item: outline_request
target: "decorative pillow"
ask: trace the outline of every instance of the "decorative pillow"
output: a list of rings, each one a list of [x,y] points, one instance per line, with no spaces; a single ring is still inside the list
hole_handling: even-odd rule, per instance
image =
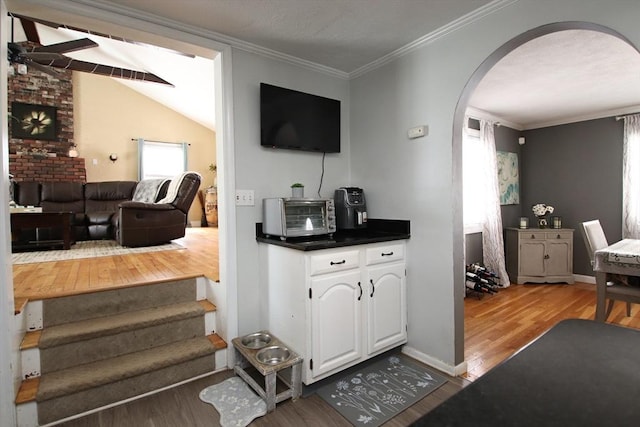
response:
[[[138,202],[151,203],[155,202],[158,192],[166,179],[149,179],[140,181],[136,187],[132,200]]]

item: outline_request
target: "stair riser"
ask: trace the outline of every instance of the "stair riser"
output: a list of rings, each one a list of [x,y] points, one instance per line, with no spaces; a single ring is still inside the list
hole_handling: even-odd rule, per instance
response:
[[[151,372],[135,377],[125,379],[117,383],[113,383],[52,399],[42,402],[38,402],[38,419],[40,424],[45,424],[129,398],[214,371],[214,354],[206,356]]]
[[[173,303],[196,301],[197,295],[196,279],[191,279],[144,286],[139,286],[106,291],[44,300],[42,304],[42,321],[45,328],[55,325],[100,317],[155,307]]]
[[[133,352],[140,351],[182,340],[204,335],[205,327],[203,316],[199,316],[145,328],[68,344],[40,350],[41,373],[43,374],[85,363],[89,363],[114,357]]]

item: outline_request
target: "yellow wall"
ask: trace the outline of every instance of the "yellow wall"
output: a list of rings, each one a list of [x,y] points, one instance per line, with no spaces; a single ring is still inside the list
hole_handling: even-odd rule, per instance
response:
[[[85,159],[87,174],[87,182],[126,180],[137,180],[137,144],[133,139],[141,138],[160,141],[189,143],[188,169],[199,172],[203,178],[202,189],[213,185],[213,175],[208,168],[209,164],[216,163],[215,132],[109,78],[85,73],[73,73],[74,107],[74,140],[78,147],[79,156]],[[200,220],[202,212],[197,196],[189,214],[189,220]],[[110,153],[115,153],[119,156],[117,162],[110,162],[109,157]]]

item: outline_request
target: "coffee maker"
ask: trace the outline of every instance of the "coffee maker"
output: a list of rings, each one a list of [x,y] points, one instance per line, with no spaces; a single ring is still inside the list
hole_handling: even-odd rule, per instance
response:
[[[366,228],[367,222],[367,213],[365,197],[362,189],[357,187],[341,187],[335,191],[334,198],[336,214],[336,225],[338,230],[349,230]]]

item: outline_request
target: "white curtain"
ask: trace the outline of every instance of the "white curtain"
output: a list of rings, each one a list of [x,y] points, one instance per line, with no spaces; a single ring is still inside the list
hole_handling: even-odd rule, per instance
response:
[[[482,234],[483,248],[483,262],[486,268],[496,273],[500,278],[500,282],[505,288],[511,284],[506,271],[504,254],[503,233],[500,204],[498,176],[497,169],[497,158],[495,145],[494,124],[484,120],[480,120],[480,140],[481,148],[479,163],[483,166],[481,170],[483,175],[484,189],[484,217]]]
[[[624,119],[624,137],[623,160],[623,210],[622,233],[622,238],[632,238],[636,239],[640,238],[640,114],[626,116]]]

